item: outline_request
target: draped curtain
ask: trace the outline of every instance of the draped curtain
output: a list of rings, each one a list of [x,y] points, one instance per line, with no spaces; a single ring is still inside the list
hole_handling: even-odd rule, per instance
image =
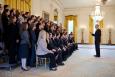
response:
[[[104,28],[104,21],[102,19],[99,23],[100,29]]]
[[[104,21],[102,19],[100,22],[99,20],[99,24],[101,31],[101,44],[102,42],[103,31],[102,31],[104,27]]]
[[[91,16],[89,16],[89,43],[92,44],[93,42],[93,38],[91,34],[92,33],[93,33],[94,26],[94,22]],[[91,32],[91,33],[90,34],[90,32]]]
[[[78,26],[77,23],[78,25],[77,20],[77,16],[71,15],[67,16],[65,16],[64,27],[67,31],[68,33],[68,21],[73,20],[73,33],[75,42],[77,42],[77,30]]]
[[[9,5],[11,9],[12,8],[20,11],[29,12],[31,11],[31,0],[4,0],[5,4]]]

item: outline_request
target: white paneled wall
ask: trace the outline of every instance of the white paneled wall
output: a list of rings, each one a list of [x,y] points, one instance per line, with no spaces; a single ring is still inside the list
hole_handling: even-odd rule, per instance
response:
[[[42,12],[45,11],[49,13],[50,15],[50,20],[54,21],[53,20],[54,14],[54,9],[57,9],[58,11],[58,18],[59,16],[58,20],[59,22],[57,23],[63,23],[64,18],[63,20],[64,17],[63,12],[63,7],[57,2],[55,1],[57,0],[32,0],[32,14],[39,16],[42,16]]]
[[[40,12],[41,8],[40,10],[41,0],[32,0],[32,4],[31,9],[32,7],[31,12],[32,14],[37,16],[41,16],[41,12],[40,14],[41,10]]]
[[[0,4],[4,4],[4,0],[0,0]]]

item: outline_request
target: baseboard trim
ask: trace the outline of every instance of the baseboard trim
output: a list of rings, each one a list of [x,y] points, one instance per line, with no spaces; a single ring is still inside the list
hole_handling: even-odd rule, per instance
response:
[[[85,43],[79,43],[77,44],[88,45],[93,45],[95,44]],[[115,45],[115,44],[100,44],[103,45],[108,45],[112,46]]]

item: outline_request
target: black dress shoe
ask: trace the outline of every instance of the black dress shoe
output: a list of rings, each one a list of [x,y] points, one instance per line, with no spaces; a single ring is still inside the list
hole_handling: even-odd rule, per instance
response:
[[[63,66],[65,64],[63,63],[58,63],[59,66]]]
[[[56,68],[50,68],[51,71],[56,71],[58,69]]]
[[[99,57],[101,56],[95,55],[93,56],[95,57]]]
[[[26,69],[22,67],[20,68],[24,71],[29,71],[29,69]]]

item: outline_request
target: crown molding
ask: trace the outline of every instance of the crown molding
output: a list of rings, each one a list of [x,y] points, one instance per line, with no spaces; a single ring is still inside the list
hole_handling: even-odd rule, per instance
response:
[[[54,2],[58,5],[59,5],[60,8],[64,9],[63,3],[59,0],[51,0]]]
[[[64,8],[64,10],[72,10],[85,9],[90,8],[94,8],[94,6],[89,6],[91,7],[78,7],[68,8]],[[108,7],[112,8],[115,8],[115,5],[104,5],[106,6],[102,6],[102,8],[110,8]]]

